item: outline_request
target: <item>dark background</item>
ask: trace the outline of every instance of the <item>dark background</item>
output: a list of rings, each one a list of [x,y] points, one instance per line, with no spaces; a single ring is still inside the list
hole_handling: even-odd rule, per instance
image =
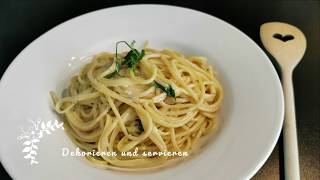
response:
[[[237,1],[218,1],[209,3],[201,0],[187,2],[171,1],[152,1],[110,0],[106,1],[90,0],[67,1],[57,0],[0,0],[0,74],[1,77],[5,70],[19,52],[24,48],[32,41],[45,32],[55,26],[73,17],[95,10],[108,7],[120,5],[142,3],[155,3],[176,5],[187,7],[205,12],[227,21],[241,30],[249,36],[257,43],[261,46],[259,38],[259,28],[261,24],[270,21],[280,21],[289,23],[298,27],[304,32],[307,39],[307,49],[304,57],[302,61],[297,67],[293,74],[294,81],[296,110],[298,133],[301,175],[302,179],[320,180],[320,112],[320,90],[319,86],[320,78],[320,1],[255,1],[251,2]],[[284,179],[282,136],[281,136],[276,147],[266,163],[260,171],[255,175],[253,179]],[[1,165],[0,166],[1,179],[11,179]],[[5,120],[2,120],[2,125],[5,126]]]

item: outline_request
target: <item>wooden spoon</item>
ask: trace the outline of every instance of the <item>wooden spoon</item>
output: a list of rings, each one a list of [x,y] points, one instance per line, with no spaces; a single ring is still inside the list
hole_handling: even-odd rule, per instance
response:
[[[306,49],[306,39],[303,33],[296,27],[285,23],[275,22],[264,23],[260,28],[260,37],[262,42],[264,46],[267,50],[276,60],[280,66],[281,70],[283,91],[284,91],[285,105],[285,115],[283,127],[284,155],[285,175],[285,179],[292,180],[296,180],[300,179],[299,163],[298,150],[297,140],[296,123],[295,114],[294,95],[292,81],[292,73],[295,67],[299,62],[302,58]]]

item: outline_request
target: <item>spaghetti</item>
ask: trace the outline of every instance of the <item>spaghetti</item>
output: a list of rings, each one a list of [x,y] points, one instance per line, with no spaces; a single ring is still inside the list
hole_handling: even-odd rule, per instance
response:
[[[63,116],[65,129],[72,141],[84,151],[113,152],[126,152],[133,151],[137,148],[139,152],[152,151],[166,152],[171,151],[186,151],[190,152],[199,139],[209,133],[215,127],[216,115],[220,107],[223,96],[223,91],[212,67],[207,64],[207,59],[200,56],[187,56],[169,49],[157,50],[146,47],[140,54],[132,45],[128,45],[132,51],[113,54],[105,52],[95,55],[90,63],[83,66],[78,75],[72,78],[65,96],[60,99],[54,92],[50,92],[57,113]],[[99,156],[86,156],[87,160],[99,167],[123,170],[156,167],[164,164],[169,160],[177,158],[177,156],[168,157],[164,156],[144,157],[140,155],[133,157],[113,157],[103,155]]]

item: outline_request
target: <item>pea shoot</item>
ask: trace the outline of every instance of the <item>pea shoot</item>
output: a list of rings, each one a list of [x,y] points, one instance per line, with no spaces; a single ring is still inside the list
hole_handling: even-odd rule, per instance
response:
[[[110,78],[114,76],[115,75],[119,74],[120,70],[122,66],[125,66],[130,70],[134,72],[135,72],[136,67],[140,60],[144,57],[145,53],[145,52],[143,49],[140,53],[137,49],[134,48],[135,41],[133,41],[129,44],[128,42],[124,41],[118,41],[116,44],[116,51],[115,56],[116,66],[115,71],[107,76],[106,77],[106,78]],[[130,49],[130,50],[127,54],[123,59],[119,58],[118,53],[118,45],[120,44],[123,43],[127,45]]]
[[[154,81],[153,85],[157,88],[161,89],[164,93],[165,92],[167,96],[174,97],[175,99],[175,92],[171,85],[169,85],[166,87],[162,85],[156,81]]]

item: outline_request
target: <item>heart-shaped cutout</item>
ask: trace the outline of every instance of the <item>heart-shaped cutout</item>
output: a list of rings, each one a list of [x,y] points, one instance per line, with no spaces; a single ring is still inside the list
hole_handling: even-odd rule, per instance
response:
[[[295,39],[293,38],[295,37],[289,34],[282,36],[284,35],[280,34],[277,33],[273,35],[273,37],[280,40],[284,42],[291,40]]]

